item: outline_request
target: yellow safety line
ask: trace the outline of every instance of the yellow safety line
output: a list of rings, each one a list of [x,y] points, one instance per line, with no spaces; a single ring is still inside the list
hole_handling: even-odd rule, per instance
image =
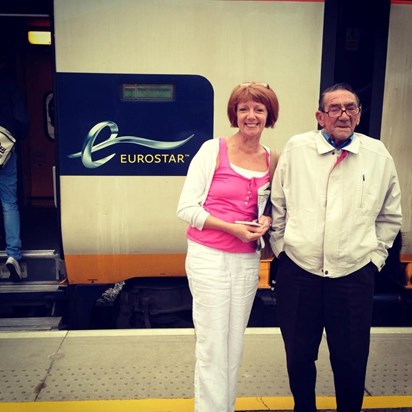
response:
[[[193,399],[143,399],[141,400],[128,400],[68,401],[30,402],[8,402],[0,403],[0,412],[55,412],[58,410],[60,412],[123,412],[128,411],[151,412],[193,412]],[[236,410],[252,411],[267,410],[293,410],[293,399],[290,397],[245,397],[243,398],[238,398],[236,404]],[[412,396],[367,396],[364,398],[363,409],[376,409],[383,408],[390,409],[406,407],[412,407]],[[317,405],[319,410],[336,409],[335,397],[317,397]]]
[[[412,396],[370,396],[364,398],[363,407],[362,409],[385,408],[389,409],[394,408],[399,408],[412,407]]]

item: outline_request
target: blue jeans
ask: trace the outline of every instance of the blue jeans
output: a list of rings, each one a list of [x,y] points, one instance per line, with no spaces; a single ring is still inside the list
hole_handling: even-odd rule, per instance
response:
[[[20,217],[17,201],[17,158],[16,153],[13,153],[4,168],[0,168],[0,196],[3,212],[6,247],[6,251],[7,255],[19,260],[21,259]]]

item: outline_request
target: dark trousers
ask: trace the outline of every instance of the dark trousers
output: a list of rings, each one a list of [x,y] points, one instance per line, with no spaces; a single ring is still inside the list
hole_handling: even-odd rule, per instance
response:
[[[334,379],[337,407],[337,412],[359,412],[362,406],[370,339],[370,329],[372,317],[374,288],[374,280],[377,269],[372,263],[349,275],[339,278],[324,278],[304,271],[285,254],[280,255],[276,286],[277,294],[277,309],[278,319],[285,347],[289,381],[295,404],[294,412],[317,412],[315,391],[316,377],[316,362],[323,331],[325,329]]]

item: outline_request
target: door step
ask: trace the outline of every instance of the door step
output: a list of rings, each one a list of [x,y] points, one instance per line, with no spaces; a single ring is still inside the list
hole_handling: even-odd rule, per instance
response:
[[[14,318],[0,318],[0,331],[44,331],[59,330],[62,318],[57,316],[55,317],[36,317]]]

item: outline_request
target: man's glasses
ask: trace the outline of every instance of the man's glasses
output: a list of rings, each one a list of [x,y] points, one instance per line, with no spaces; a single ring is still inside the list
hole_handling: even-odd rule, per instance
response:
[[[354,116],[360,113],[361,109],[361,106],[347,106],[343,108],[341,107],[333,107],[328,111],[322,111],[324,110],[321,111],[329,116],[329,117],[334,118],[340,117],[344,112],[349,116]]]

